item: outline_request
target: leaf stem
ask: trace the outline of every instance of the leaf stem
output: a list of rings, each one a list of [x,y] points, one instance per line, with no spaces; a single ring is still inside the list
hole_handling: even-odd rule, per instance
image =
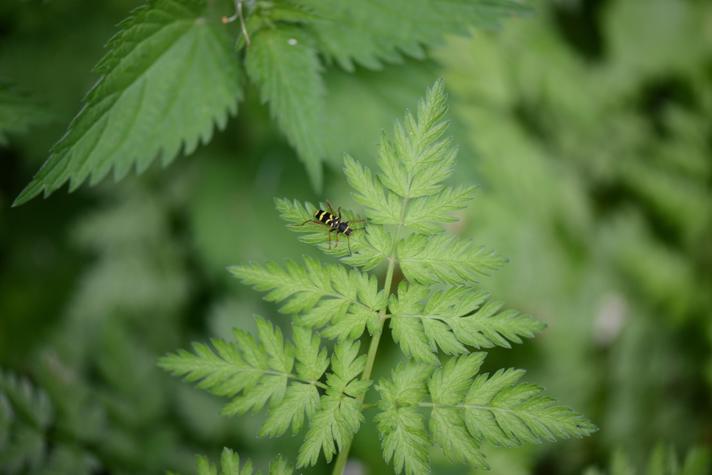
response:
[[[378,348],[383,331],[384,324],[387,318],[386,311],[386,306],[379,312],[380,318],[379,324],[370,341],[366,364],[365,368],[361,376],[361,380],[365,381],[370,379],[374,365]],[[340,451],[336,460],[332,473],[332,475],[342,475],[346,465],[351,446],[352,440],[349,440]],[[390,294],[395,266],[396,258],[390,257],[384,285],[384,289],[388,295]],[[358,399],[363,409],[365,393],[358,397]]]

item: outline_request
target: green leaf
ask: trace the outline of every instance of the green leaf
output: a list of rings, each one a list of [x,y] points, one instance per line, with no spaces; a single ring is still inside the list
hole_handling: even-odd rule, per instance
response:
[[[268,291],[264,298],[269,301],[285,302],[279,311],[289,314],[299,314],[299,322],[310,327],[319,328],[330,325],[323,334],[327,337],[340,339],[357,338],[362,334],[369,320],[375,318],[377,311],[385,305],[383,295],[378,292],[376,279],[364,273],[337,265],[323,265],[316,260],[306,257],[303,266],[289,260],[284,268],[272,263],[262,266],[255,265],[230,267],[230,271],[244,283],[252,286],[258,291]]]
[[[611,462],[611,475],[635,475],[636,471],[634,467],[629,460],[625,454],[621,451],[614,451]]]
[[[43,430],[47,428],[52,420],[54,413],[52,405],[46,392],[40,388],[37,388],[26,379],[11,373],[0,370],[0,394],[9,405],[7,414],[14,414],[14,418],[20,418],[28,425],[32,427],[36,430]]]
[[[329,357],[327,351],[320,346],[321,341],[318,335],[314,334],[306,328],[300,327],[293,327],[293,338],[295,347],[296,365],[297,375],[305,380],[312,381],[319,380],[329,366]]]
[[[246,69],[249,77],[260,89],[262,100],[269,103],[272,115],[292,146],[296,148],[300,158],[304,163],[314,186],[320,190],[322,183],[322,173],[321,162],[325,157],[325,148],[319,132],[323,130],[324,112],[323,98],[324,90],[321,75],[321,67],[317,53],[299,29],[288,27],[261,29],[253,38],[246,57]]]
[[[708,447],[694,447],[689,450],[685,458],[680,475],[704,475],[710,472],[712,468],[712,455]]]
[[[362,0],[357,3],[346,0],[334,0],[326,3],[315,0],[298,0],[299,4],[308,7],[319,19],[310,25],[319,41],[319,48],[325,55],[347,70],[352,71],[355,63],[378,70],[384,62],[400,62],[403,54],[422,59],[425,55],[424,47],[436,45],[447,34],[466,33],[473,26],[495,27],[503,17],[522,10],[521,3],[508,0],[452,0],[444,1],[422,0],[392,0],[386,3],[376,0]]]
[[[252,410],[259,410],[269,401],[276,405],[282,402],[287,392],[287,383],[290,378],[297,378],[291,373],[293,366],[293,349],[284,343],[281,331],[266,321],[258,320],[259,341],[247,333],[238,329],[234,330],[235,343],[229,343],[219,339],[212,339],[212,347],[197,342],[193,345],[194,353],[181,350],[177,353],[162,357],[158,365],[190,382],[198,382],[198,387],[220,396],[232,397],[232,401],[225,408],[225,414],[243,413]]]
[[[487,275],[493,271],[501,268],[505,261],[502,257],[481,247],[474,247],[471,242],[457,239],[455,237],[444,234],[432,236],[413,234],[399,243],[397,253],[401,269],[408,280],[423,284],[442,283],[457,285],[469,285],[477,281],[478,276]]]
[[[0,470],[4,473],[22,473],[26,468],[30,472],[45,463],[46,457],[46,432],[49,428],[54,416],[54,408],[47,394],[43,389],[36,387],[26,379],[9,372],[0,371]]]
[[[516,384],[525,371],[508,369],[498,371],[490,376],[486,374],[479,375],[471,385],[461,405],[464,412],[464,419],[468,429],[475,439],[501,446],[515,446],[524,443],[540,443],[575,437],[579,438],[594,433],[598,429],[582,416],[570,409],[557,405],[554,400],[542,394],[543,389],[533,384]]]
[[[389,307],[391,318],[390,325],[395,342],[399,344],[405,354],[430,363],[437,360],[435,354],[439,349],[447,354],[458,354],[468,352],[467,346],[478,348],[489,348],[494,346],[511,347],[510,342],[521,343],[523,337],[531,338],[545,327],[543,323],[531,317],[510,309],[501,310],[502,304],[490,300],[486,292],[467,287],[457,287],[442,291],[432,291],[426,287],[415,284],[410,285],[400,284],[397,296],[391,296]]]
[[[0,145],[6,145],[8,140],[8,134],[18,134],[26,132],[30,127],[41,124],[48,121],[50,117],[50,113],[43,108],[30,96],[21,92],[15,87],[7,83],[0,82]]]
[[[371,171],[350,157],[346,157],[344,169],[350,184],[355,191],[355,199],[368,209],[369,222],[379,224],[405,226],[422,233],[435,233],[442,230],[440,224],[454,221],[450,213],[466,206],[473,196],[474,188],[469,186],[445,187],[442,183],[451,175],[455,152],[448,139],[443,137],[448,126],[444,119],[447,110],[443,82],[439,81],[428,92],[427,96],[419,105],[417,117],[407,114],[403,125],[397,123],[392,139],[383,138],[379,153],[380,175],[374,176]]]
[[[210,462],[205,456],[197,456],[197,463],[198,475],[251,475],[255,474],[252,463],[249,459],[240,468],[240,458],[238,454],[230,449],[224,448],[221,455],[219,467],[210,463]],[[279,455],[275,460],[271,461],[269,467],[268,475],[291,475],[294,471]]]
[[[330,462],[336,452],[341,450],[344,445],[349,443],[363,421],[361,403],[357,398],[363,395],[371,382],[357,379],[365,369],[366,355],[359,355],[359,346],[357,342],[342,342],[335,346],[331,362],[331,371],[327,377],[327,386],[326,395],[322,396],[317,412],[311,420],[304,442],[300,448],[297,466],[302,467],[314,465],[319,457],[319,453],[323,451],[326,461]]]
[[[276,459],[270,462],[268,473],[270,475],[292,475],[293,471],[292,467],[280,456],[278,455]]]
[[[109,51],[96,68],[102,76],[85,98],[83,107],[71,123],[67,132],[52,149],[49,158],[13,204],[19,205],[44,192],[47,196],[69,181],[71,192],[87,179],[94,185],[113,169],[115,179],[123,178],[134,165],[140,174],[159,155],[164,165],[172,161],[182,147],[186,154],[192,153],[200,142],[205,143],[210,140],[215,126],[224,128],[229,114],[235,114],[241,93],[237,60],[229,37],[222,26],[215,21],[203,16],[206,5],[205,0],[152,0],[121,24],[122,29],[108,44]]]
[[[437,194],[432,196],[418,198],[409,202],[403,223],[408,227],[419,233],[428,234],[433,234],[442,231],[442,224],[454,222],[458,219],[451,215],[451,213],[459,210],[465,208],[474,197],[475,192],[475,188],[471,186],[458,186],[456,187],[447,187]]]
[[[368,208],[368,215],[371,222],[379,224],[397,224],[401,221],[402,208],[402,204],[396,195],[385,189],[377,177],[373,176],[372,172],[367,168],[349,156],[344,157],[344,171],[350,186],[355,190],[354,197],[357,202]]]
[[[485,357],[485,353],[475,353],[455,359],[450,359],[443,367],[436,370],[427,384],[432,401],[432,410],[430,420],[430,429],[434,442],[441,447],[446,455],[453,461],[486,468],[487,464],[483,455],[479,450],[477,442],[469,435],[464,422],[458,411],[457,404],[462,400],[474,376],[479,370]]]
[[[264,436],[275,437],[283,435],[292,425],[292,433],[295,434],[303,427],[305,419],[310,419],[319,405],[320,398],[319,393],[315,385],[298,382],[292,382],[288,388],[285,397],[281,403],[269,411],[269,415],[262,428],[260,434]]]
[[[323,224],[314,222],[314,212],[318,209],[310,203],[302,204],[295,200],[275,199],[276,205],[281,217],[289,224],[290,230],[303,234],[299,239],[303,242],[316,245],[327,254],[341,257],[342,261],[354,267],[361,267],[367,270],[373,269],[387,259],[392,247],[392,238],[381,227],[370,224],[362,226],[353,222],[362,218],[348,211],[341,211],[344,219],[353,223],[353,232],[348,241],[347,245],[331,243],[327,227]]]
[[[445,138],[447,123],[445,119],[447,107],[443,81],[439,80],[428,90],[425,98],[419,103],[417,115],[406,114],[403,123],[396,123],[392,140],[382,140],[378,163],[381,170],[380,178],[384,186],[404,199],[410,199],[433,195],[443,190],[443,182],[451,175],[456,153],[449,138]]]
[[[13,414],[12,409],[10,403],[7,398],[4,394],[0,393],[0,452],[3,449],[8,439],[10,427],[13,418]]]
[[[417,474],[430,472],[430,459],[429,452],[431,443],[426,430],[423,416],[416,406],[426,396],[425,381],[430,375],[431,369],[426,366],[414,364],[409,365],[401,365],[392,372],[391,381],[382,381],[376,387],[381,397],[378,405],[380,412],[374,419],[380,433],[384,457],[387,463],[393,463],[396,473]]]

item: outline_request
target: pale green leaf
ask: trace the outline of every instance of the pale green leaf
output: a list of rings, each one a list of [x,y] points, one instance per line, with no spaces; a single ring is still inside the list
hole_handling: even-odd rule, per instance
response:
[[[433,196],[418,198],[409,202],[406,211],[403,224],[417,232],[425,234],[431,234],[442,231],[442,224],[453,222],[457,220],[451,213],[466,207],[470,201],[474,198],[475,188],[471,186],[459,186],[457,187],[447,187],[437,194]]]
[[[284,399],[275,407],[269,410],[269,415],[262,428],[260,433],[265,436],[274,437],[282,435],[292,426],[292,433],[295,434],[303,427],[305,419],[310,419],[314,413],[319,404],[319,394],[315,385],[298,382],[292,382],[288,388]]]
[[[280,330],[264,320],[258,320],[259,341],[240,329],[234,330],[235,343],[229,343],[219,339],[212,340],[212,347],[197,342],[193,345],[194,353],[181,350],[174,354],[164,356],[159,363],[161,367],[191,382],[197,382],[199,387],[217,395],[233,398],[224,410],[226,414],[242,413],[252,410],[259,410],[271,401],[273,405],[280,404],[286,395],[288,379],[298,377],[292,374],[293,362],[293,351],[290,345],[285,344]]]
[[[423,415],[415,406],[426,396],[425,383],[431,372],[430,367],[414,364],[401,365],[392,372],[391,379],[379,382],[377,389],[381,397],[379,404],[380,413],[374,418],[380,433],[384,457],[387,463],[393,463],[396,473],[416,474],[427,473],[430,469],[430,462],[429,451],[431,443],[425,427]]]
[[[134,165],[140,173],[159,155],[164,165],[172,161],[182,148],[186,154],[192,153],[200,142],[205,143],[210,140],[215,127],[224,128],[229,114],[236,113],[237,103],[241,96],[237,59],[229,37],[221,25],[203,16],[206,6],[205,0],[154,0],[137,9],[132,16],[122,23],[122,29],[108,44],[109,51],[96,68],[102,76],[86,97],[82,108],[70,125],[68,131],[52,149],[50,157],[16,200],[15,205],[21,204],[43,192],[48,195],[70,180],[70,192],[87,179],[94,185],[113,169],[115,179],[123,178]]]
[[[354,192],[354,197],[357,202],[367,208],[367,212],[370,222],[381,224],[397,224],[401,221],[402,209],[402,204],[399,198],[384,187],[376,176],[366,167],[347,155],[344,160],[344,172],[348,181]]]
[[[457,239],[446,234],[428,236],[413,234],[399,243],[397,253],[399,262],[402,270],[408,280],[424,284],[437,283],[447,283],[457,285],[471,285],[480,277],[500,268],[504,264],[505,260],[496,254],[481,247],[475,247],[471,242]]]
[[[342,216],[346,222],[351,222],[353,231],[352,235],[348,238],[347,243],[343,243],[344,237],[341,237],[342,244],[332,243],[326,226],[320,223],[314,223],[314,212],[318,209],[310,203],[303,204],[296,201],[284,199],[275,199],[276,206],[282,218],[288,223],[291,230],[301,234],[299,239],[303,242],[316,245],[324,252],[330,255],[341,257],[342,261],[354,267],[361,267],[367,270],[373,269],[385,260],[390,253],[392,245],[391,237],[381,227],[370,224],[366,225],[362,217],[348,211],[342,211]]]
[[[363,415],[361,411],[361,405],[358,400],[341,394],[333,393],[322,397],[318,411],[312,419],[304,441],[299,451],[297,466],[301,468],[316,464],[322,450],[326,461],[330,462],[336,452],[341,450],[352,438],[357,431],[363,419]]]
[[[472,384],[461,406],[464,412],[464,419],[470,433],[478,440],[502,446],[513,446],[525,443],[539,443],[589,435],[595,431],[596,427],[583,417],[570,409],[559,405],[551,398],[542,394],[542,388],[529,384],[516,384],[525,372],[511,369],[498,371],[490,376],[486,374],[479,375]]]
[[[432,291],[426,287],[415,284],[408,285],[400,284],[397,296],[391,296],[389,307],[391,318],[390,325],[394,339],[398,343],[405,354],[424,361],[432,361],[438,348],[446,354],[468,353],[467,347],[488,348],[495,346],[510,347],[510,342],[521,343],[521,337],[531,338],[544,328],[544,324],[533,318],[510,309],[502,310],[502,304],[489,300],[488,293],[468,287],[457,287],[442,291]]]
[[[198,475],[254,475],[253,463],[248,459],[241,467],[239,454],[230,449],[224,448],[221,455],[219,466],[212,464],[207,457],[201,456],[197,456],[197,469]],[[292,475],[293,469],[279,456],[270,462],[268,475]]]
[[[323,265],[312,258],[305,258],[303,266],[289,260],[284,268],[272,263],[262,266],[255,265],[230,267],[230,271],[243,282],[253,286],[256,290],[269,292],[264,296],[267,301],[285,302],[279,310],[284,313],[298,314],[301,323],[310,327],[320,328],[329,324],[333,325],[323,335],[334,338],[356,338],[362,334],[368,322],[384,304],[382,295],[378,292],[376,279],[364,273],[337,265]],[[334,328],[341,328],[342,324],[348,327],[342,331],[335,331]]]
[[[379,150],[379,166],[382,172],[379,177],[384,186],[404,199],[410,199],[433,195],[443,190],[443,182],[451,175],[455,157],[455,151],[445,133],[447,129],[445,118],[447,111],[444,83],[440,79],[428,91],[425,98],[418,105],[417,117],[407,113],[403,123],[397,123],[391,140],[384,139]]]
[[[293,327],[293,337],[295,349],[296,365],[296,371],[300,378],[309,381],[314,381],[319,380],[326,370],[329,365],[329,359],[327,351],[320,346],[321,341],[318,335],[314,334],[308,329],[301,327]]]

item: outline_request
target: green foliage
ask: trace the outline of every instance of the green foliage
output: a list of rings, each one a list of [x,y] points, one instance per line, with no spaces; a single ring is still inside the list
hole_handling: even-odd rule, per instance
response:
[[[263,472],[255,472],[249,459],[240,467],[240,458],[237,453],[227,448],[224,448],[221,455],[219,467],[213,464],[205,457],[199,456],[197,462],[198,475],[247,475],[260,474]],[[280,456],[269,464],[268,475],[290,475],[294,472]]]
[[[522,11],[523,7],[518,2],[506,1],[459,0],[444,2],[435,2],[427,0],[396,0],[385,4],[376,0],[368,0],[355,4],[346,0],[338,0],[326,4],[317,0],[294,0],[295,4],[303,6],[316,17],[311,27],[322,51],[329,58],[348,70],[352,70],[356,63],[371,68],[380,68],[384,62],[398,62],[404,54],[422,58],[425,54],[424,48],[441,40],[444,32],[455,33],[465,32],[472,26],[496,26],[502,16]]]
[[[0,82],[0,146],[8,144],[8,135],[24,133],[31,127],[45,122],[50,118],[50,114],[31,97],[26,94],[21,93],[17,88],[7,83]]]
[[[619,446],[638,462],[658,440],[670,440],[677,447],[689,447],[705,439],[711,409],[707,399],[695,395],[710,393],[710,373],[710,245],[712,238],[711,136],[708,122],[712,84],[708,69],[712,38],[706,32],[712,10],[710,3],[651,1],[644,5],[622,0],[607,2],[539,2],[541,14],[513,28],[467,40],[455,39],[437,53],[476,155],[477,176],[483,183],[476,212],[468,213],[469,229],[517,261],[528,259],[531,271],[498,272],[495,290],[504,300],[521,305],[556,323],[536,350],[545,385],[585,412],[600,411],[600,453]],[[585,449],[558,459],[563,473],[581,469]],[[605,386],[605,404],[598,389]],[[686,388],[668,393],[665,387]]]
[[[73,440],[59,440],[50,445],[52,425],[56,423],[56,409],[46,392],[26,379],[5,371],[0,374],[0,471],[7,474],[36,473],[43,469],[47,473],[65,473],[88,474],[96,465],[96,460]]]
[[[491,300],[486,292],[460,287],[456,287],[443,291],[437,290],[433,291],[427,287],[417,284],[401,284],[396,295],[391,296],[389,307],[391,314],[391,328],[394,340],[398,343],[405,354],[424,361],[437,362],[436,356],[438,349],[446,354],[454,355],[468,352],[467,346],[478,348],[490,348],[496,346],[510,348],[510,342],[521,343],[521,337],[531,338],[544,328],[544,323],[511,309],[502,310],[502,304]]]
[[[317,260],[306,258],[303,266],[289,261],[284,269],[273,263],[263,267],[256,265],[231,267],[230,271],[245,283],[262,292],[270,292],[265,295],[266,300],[278,302],[287,301],[279,310],[284,313],[297,315],[299,323],[312,328],[325,328],[322,333],[326,338],[353,339],[358,338],[364,331],[367,325],[372,325],[378,309],[383,308],[384,294],[378,291],[376,278],[361,272],[334,265],[324,266]]]
[[[317,52],[309,43],[309,38],[304,36],[298,29],[282,28],[284,29],[264,29],[253,36],[245,66],[249,78],[259,86],[263,102],[269,103],[272,114],[283,131],[302,159],[312,180],[317,186],[321,186],[322,180],[321,162],[325,156],[324,144],[318,132],[324,128],[324,88],[321,76],[322,69]]]
[[[238,69],[233,57],[226,32],[203,16],[206,8],[205,2],[200,0],[154,0],[133,13],[122,25],[122,29],[108,44],[109,51],[95,68],[102,76],[84,100],[84,105],[70,125],[67,133],[53,148],[48,160],[14,203],[18,206],[44,191],[47,196],[69,180],[71,192],[87,179],[95,184],[113,170],[115,179],[123,178],[134,165],[138,171],[144,171],[159,154],[164,165],[171,162],[182,148],[189,154],[202,142],[210,141],[215,126],[224,127],[229,113],[235,114],[237,100],[241,97]]]
[[[224,129],[229,115],[234,115],[243,93],[238,58],[231,50],[232,39],[227,26],[220,25],[214,13],[215,6],[205,0],[150,0],[121,24],[121,30],[108,44],[108,52],[95,68],[101,77],[86,97],[82,109],[70,124],[67,132],[52,149],[47,161],[15,201],[17,206],[44,192],[46,197],[69,181],[70,192],[87,180],[93,185],[113,171],[114,179],[121,179],[134,167],[140,174],[159,155],[164,165],[170,163],[182,149],[187,155],[211,139],[215,127]],[[238,49],[244,49],[244,63],[247,76],[258,88],[278,124],[305,164],[313,184],[318,190],[322,183],[321,163],[325,156],[327,144],[320,131],[325,123],[322,58],[332,59],[351,71],[354,61],[370,67],[379,67],[383,61],[399,62],[403,53],[422,59],[424,47],[435,43],[448,33],[465,33],[472,26],[496,25],[500,18],[519,10],[517,4],[508,0],[438,2],[427,0],[385,6],[378,2],[340,2],[336,5],[304,0],[292,0],[281,4],[258,1],[245,6],[240,20],[241,28],[231,30],[233,35],[245,33],[238,42]]]
[[[696,447],[688,450],[682,465],[674,448],[660,443],[651,453],[644,470],[637,470],[626,454],[620,450],[615,452],[611,458],[609,472],[602,472],[592,467],[585,471],[585,475],[602,475],[606,473],[611,475],[706,475],[712,467],[712,459],[708,448]]]
[[[470,348],[506,347],[543,329],[543,324],[514,310],[503,310],[473,279],[501,265],[501,259],[474,248],[470,242],[445,234],[443,224],[452,221],[447,212],[463,208],[472,191],[444,184],[453,171],[454,151],[444,136],[446,108],[442,81],[429,90],[416,115],[409,115],[380,149],[378,175],[352,159],[346,159],[345,169],[358,201],[365,207],[365,226],[353,232],[345,246],[336,242],[322,223],[313,222],[314,205],[278,199],[278,212],[303,239],[361,270],[322,264],[310,257],[299,263],[235,266],[229,270],[245,283],[266,294],[265,300],[281,303],[280,312],[294,316],[292,342],[286,342],[280,330],[263,320],[257,319],[258,339],[239,329],[234,331],[234,344],[214,339],[211,346],[195,342],[192,352],[183,351],[161,358],[161,366],[206,390],[231,399],[223,411],[229,415],[269,407],[269,415],[260,433],[276,437],[291,428],[296,434],[306,420],[310,422],[296,460],[298,468],[316,465],[321,452],[329,463],[337,453],[334,472],[342,473],[353,438],[364,421],[364,402],[369,390],[380,338],[387,321],[407,358],[414,357],[425,363],[400,364],[390,377],[377,383],[378,413],[374,419],[379,429],[385,461],[393,464],[396,472],[423,473],[430,470],[430,446],[438,445],[453,462],[486,468],[482,444],[508,447],[588,435],[597,429],[586,418],[544,396],[539,386],[518,383],[524,372],[504,369],[491,375],[478,373],[486,353],[470,353]],[[365,271],[387,263],[385,282],[381,291],[376,278]],[[371,337],[368,353],[361,354],[358,340],[367,328]],[[392,289],[396,262],[406,278],[394,294]],[[330,354],[320,347],[320,335],[338,340]],[[341,213],[357,229],[351,212]],[[441,360],[438,353],[461,356]],[[420,411],[429,410],[428,427]],[[424,208],[438,212],[420,213]]]

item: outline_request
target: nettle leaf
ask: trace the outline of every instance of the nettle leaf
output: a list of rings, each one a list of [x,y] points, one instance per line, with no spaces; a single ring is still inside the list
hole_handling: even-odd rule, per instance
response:
[[[112,170],[116,180],[124,177],[134,165],[140,174],[159,155],[164,165],[172,161],[182,148],[185,154],[191,154],[198,145],[209,141],[216,126],[223,129],[230,114],[235,114],[241,94],[238,65],[232,43],[223,26],[205,16],[206,0],[153,0],[137,10],[121,24],[121,30],[108,44],[109,51],[96,68],[102,76],[85,98],[83,107],[71,123],[66,133],[52,149],[49,158],[13,204],[19,205],[43,192],[47,196],[69,181],[71,192],[88,179],[94,185]]]
[[[406,355],[428,362],[436,362],[438,350],[450,355],[468,353],[468,347],[481,348],[490,348],[494,346],[511,347],[510,342],[521,343],[523,338],[532,338],[546,326],[540,321],[511,309],[502,309],[502,304],[491,300],[489,294],[483,291],[465,287],[457,287],[442,291],[433,291],[427,287],[416,284],[400,284],[397,295],[391,296],[389,306],[391,316],[390,325],[394,339]]]
[[[326,266],[311,258],[305,258],[303,266],[289,260],[284,268],[272,263],[265,266],[256,265],[231,267],[230,271],[244,283],[253,286],[256,290],[269,292],[264,296],[267,301],[285,302],[279,311],[289,314],[299,314],[299,323],[314,328],[328,327],[321,333],[328,338],[345,339],[356,339],[362,334],[370,320],[377,318],[377,312],[385,306],[385,297],[377,290],[377,280],[372,276],[337,265]]]
[[[361,402],[358,398],[363,395],[370,385],[370,381],[358,379],[364,369],[366,361],[366,355],[359,355],[359,346],[357,342],[343,342],[336,345],[331,362],[331,371],[327,377],[327,386],[326,393],[321,399],[318,411],[311,420],[305,439],[299,451],[297,466],[300,468],[315,465],[319,457],[320,452],[323,452],[326,462],[330,462],[334,454],[339,451],[350,442],[363,420]]]
[[[292,146],[296,148],[300,158],[304,162],[314,187],[320,190],[322,182],[321,160],[325,157],[325,148],[319,132],[324,129],[322,122],[324,118],[324,88],[321,76],[321,67],[316,50],[310,45],[307,37],[298,28],[282,27],[261,29],[252,39],[252,43],[247,53],[245,66],[249,77],[259,87],[263,101],[269,103],[271,112]]]
[[[384,62],[400,62],[403,54],[418,58],[425,57],[424,47],[436,44],[447,34],[465,33],[473,26],[496,26],[501,19],[523,9],[519,2],[508,0],[451,0],[445,1],[423,0],[393,0],[386,2],[375,0],[362,0],[355,3],[348,0],[334,0],[326,3],[315,0],[296,0],[298,4],[308,7],[318,19],[310,26],[319,40],[319,49],[346,70],[353,71],[355,63],[378,70]]]
[[[221,455],[219,466],[212,464],[205,456],[198,456],[197,461],[197,467],[198,475],[251,475],[255,474],[252,463],[249,459],[240,466],[240,458],[238,454],[230,449],[224,448]],[[275,460],[271,461],[268,470],[268,475],[289,475],[293,474],[293,469],[279,455]]]

